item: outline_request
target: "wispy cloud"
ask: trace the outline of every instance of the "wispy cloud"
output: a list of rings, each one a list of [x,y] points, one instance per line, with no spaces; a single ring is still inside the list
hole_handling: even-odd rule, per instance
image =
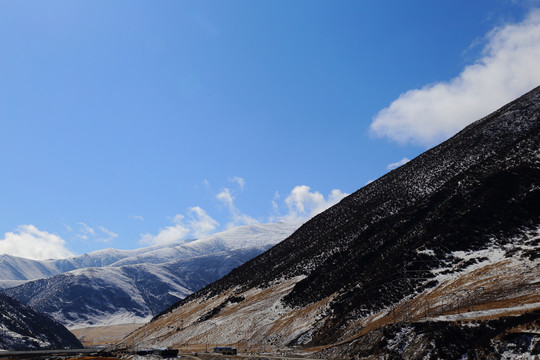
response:
[[[111,231],[103,226],[97,226],[97,230],[94,228],[83,222],[79,222],[78,225],[80,226],[78,232],[75,236],[82,240],[86,241],[105,242],[109,242],[118,237],[119,235]],[[66,226],[70,229],[71,232],[71,227]]]
[[[189,209],[190,214],[192,218],[188,221],[191,233],[197,238],[200,238],[211,234],[219,227],[219,223],[209,215],[201,207],[196,206]]]
[[[231,177],[230,181],[238,184],[241,190],[243,190],[245,185],[245,180],[243,178],[235,176],[237,177]]]
[[[278,213],[279,211],[279,206],[278,202],[280,198],[280,195],[278,191],[277,190],[274,194],[274,197],[272,201],[272,208],[274,213]]]
[[[465,67],[459,76],[449,81],[432,84],[419,89],[407,91],[376,115],[370,127],[372,133],[381,137],[385,137],[400,143],[413,143],[430,146],[444,140],[472,122],[486,115],[522,94],[540,84],[540,10],[533,10],[523,22],[495,28],[486,36],[487,42],[483,50],[482,56],[475,64]]]
[[[144,221],[144,217],[139,215],[134,215],[130,217],[134,219],[136,220],[143,221]]]
[[[216,198],[225,204],[229,210],[230,214],[231,221],[227,224],[227,228],[230,228],[242,225],[246,225],[259,223],[259,221],[252,217],[248,215],[244,214],[235,206],[234,202],[234,198],[228,188],[224,188],[217,196]]]
[[[228,188],[224,188],[216,197],[216,198],[224,203],[229,209],[234,208],[234,200]]]
[[[91,235],[92,237],[95,233],[95,230],[91,227],[87,225],[87,224],[83,222],[81,222],[77,223],[81,226],[80,232],[76,236],[84,240],[88,240]]]
[[[316,191],[311,191],[310,187],[302,185],[294,187],[290,194],[282,201],[279,192],[275,192],[272,202],[272,215],[262,221],[269,222],[282,221],[300,223],[305,221],[335,204],[349,194],[337,189],[331,191],[327,197]],[[220,230],[220,223],[199,206],[195,206],[188,209],[187,213],[175,215],[170,226],[160,229],[155,235],[150,233],[142,234],[138,243],[148,245],[169,243],[182,240],[188,237],[201,238],[212,234]],[[226,229],[238,226],[256,224],[261,221],[242,212],[235,204],[235,197],[230,188],[223,188],[215,197],[224,205],[228,212],[229,222],[224,225]],[[281,213],[280,206],[287,209]]]
[[[104,242],[109,242],[118,237],[119,235],[109,230],[102,226],[98,226],[100,227],[98,228],[102,233],[106,235],[105,237],[101,237],[97,240]]]
[[[13,232],[8,232],[4,234],[4,238],[0,240],[0,254],[5,254],[39,260],[54,258],[55,259],[73,256],[74,254],[66,248],[66,241],[57,235],[42,231],[33,225],[21,225]]]
[[[386,166],[387,170],[392,170],[397,168],[405,164],[411,160],[409,159],[405,157],[404,156],[401,160],[393,163],[391,163]]]

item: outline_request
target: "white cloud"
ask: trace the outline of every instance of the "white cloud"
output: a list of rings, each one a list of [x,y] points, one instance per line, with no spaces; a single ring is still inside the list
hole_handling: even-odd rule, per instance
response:
[[[144,221],[144,217],[137,215],[133,215],[132,218],[136,220],[143,221]]]
[[[178,214],[173,217],[173,226],[168,226],[160,230],[157,235],[152,235],[148,233],[141,235],[139,242],[140,244],[153,245],[164,244],[174,242],[180,240],[184,238],[190,233],[190,229],[185,226],[183,222],[184,215]]]
[[[229,188],[225,188],[217,195],[217,199],[223,202],[228,208],[230,213],[231,221],[227,224],[227,228],[230,228],[242,225],[246,225],[255,224],[260,222],[248,215],[241,213],[239,209],[235,206],[234,202],[234,198],[231,194]]]
[[[405,164],[411,160],[409,158],[403,157],[400,161],[392,163],[391,163],[386,166],[387,170],[392,170],[397,168]]]
[[[302,185],[294,188],[284,201],[288,211],[284,216],[280,211],[280,194],[276,191],[272,201],[273,215],[264,220],[269,222],[282,221],[300,223],[305,221],[340,201],[348,194],[336,189],[331,191],[326,198],[317,191],[313,192],[308,186]],[[210,235],[219,230],[220,224],[198,205],[188,209],[187,216],[180,214],[175,215],[172,221],[173,225],[163,228],[155,235],[149,233],[141,234],[139,244],[152,245],[169,243],[185,239],[189,235],[198,238]],[[258,224],[259,220],[241,212],[235,205],[235,198],[229,188],[225,188],[215,197],[226,206],[230,220],[224,227],[228,229],[243,225]]]
[[[234,182],[238,184],[241,190],[243,190],[245,185],[245,180],[243,178],[239,177],[234,177],[229,180],[232,182]]]
[[[191,218],[188,222],[192,233],[196,238],[200,238],[212,234],[216,230],[219,225],[219,223],[209,215],[200,207],[196,206],[189,209]]]
[[[217,196],[217,199],[223,202],[229,209],[234,208],[234,200],[228,188],[224,188]]]
[[[522,23],[512,24],[493,29],[487,36],[487,43],[483,50],[482,56],[475,64],[465,67],[459,76],[449,81],[432,84],[419,89],[407,91],[376,115],[370,127],[373,134],[402,143],[413,143],[431,146],[447,138],[472,122],[479,119],[540,84],[540,10],[534,10]]]
[[[335,204],[348,195],[340,190],[335,188],[326,198],[318,191],[312,192],[310,187],[305,185],[301,185],[293,188],[290,194],[286,197],[285,202],[288,209],[288,214],[280,218],[281,221],[299,222],[303,222],[327,209]]]
[[[196,238],[198,238],[212,234],[218,227],[219,223],[209,215],[201,208],[196,206],[189,209],[189,217],[187,221],[185,216],[181,214],[175,215],[172,221],[173,225],[159,230],[158,234],[154,235],[148,233],[142,234],[139,243],[142,244],[151,245],[164,244],[174,242],[184,239],[191,234]]]
[[[6,254],[38,260],[55,258],[54,259],[69,257],[75,255],[65,248],[66,241],[56,235],[40,230],[33,225],[20,225],[15,232],[8,232],[4,234],[4,238],[0,240],[0,254]]]

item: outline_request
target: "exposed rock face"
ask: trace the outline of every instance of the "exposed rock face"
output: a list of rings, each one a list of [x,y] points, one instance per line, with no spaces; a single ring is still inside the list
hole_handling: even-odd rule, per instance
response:
[[[180,302],[128,337],[119,347],[142,343],[162,346],[179,346],[187,342],[268,344],[278,347],[295,345],[316,349],[327,348],[326,353],[349,346],[351,351],[336,350],[336,358],[352,355],[357,348],[377,349],[370,339],[378,332],[387,331],[380,349],[393,350],[390,340],[407,330],[411,334],[425,334],[425,343],[414,345],[415,352],[398,355],[407,358],[436,353],[417,350],[427,344],[452,341],[453,322],[460,321],[459,331],[466,335],[471,321],[486,322],[503,316],[518,316],[540,308],[540,146],[540,87],[469,126],[452,138],[361,189],[305,224],[284,241],[210,285]],[[503,326],[498,334],[492,333],[490,340],[511,330]],[[232,297],[245,299],[238,302],[229,301]],[[535,319],[530,326],[539,331]],[[441,326],[440,337],[434,330]],[[437,353],[443,357],[445,347]],[[404,323],[412,323],[409,331]]]
[[[0,295],[0,349],[14,351],[25,350],[58,349],[78,349],[83,347],[76,337],[67,330],[64,326],[45,315],[37,312],[13,299],[1,294]]]

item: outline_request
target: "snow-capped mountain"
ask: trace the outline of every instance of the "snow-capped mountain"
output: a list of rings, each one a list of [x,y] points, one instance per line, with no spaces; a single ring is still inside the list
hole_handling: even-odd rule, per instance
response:
[[[48,349],[77,349],[82,348],[82,345],[75,336],[59,323],[44,315],[35,311],[29,307],[22,304],[17,301],[0,293],[0,350],[6,350],[13,351],[35,349],[35,350]]]
[[[110,249],[66,260],[64,264],[75,264],[82,267],[89,264],[100,265],[102,267],[85,267],[41,279],[30,281],[13,288],[5,289],[4,293],[25,303],[37,310],[46,313],[69,328],[76,328],[127,323],[144,323],[172,304],[210,283],[222,277],[235,268],[266,250],[274,244],[284,239],[294,231],[297,226],[283,223],[243,226],[225,231],[202,239],[129,251],[122,251]],[[58,263],[52,262],[54,269],[59,269]]]
[[[143,253],[165,249],[178,245],[179,244],[171,244],[161,245],[134,250],[105,249],[74,257],[63,259],[35,260],[18,257],[5,254],[0,255],[0,289],[13,287],[31,280],[40,279],[60,274],[72,270],[91,267],[100,267],[107,266],[126,258],[135,257]]]
[[[289,236],[292,232],[298,228],[299,224],[278,222],[280,223],[257,224],[241,226],[237,227],[199,239],[187,242],[183,242],[166,247],[161,247],[157,248],[153,247],[143,252],[139,250],[138,254],[126,257],[111,264],[111,266],[120,266],[134,264],[160,263],[221,252],[249,248],[267,248],[274,245]]]
[[[256,346],[282,348],[295,345],[330,359],[391,358],[417,359],[422,358],[497,358],[518,353],[530,356],[540,353],[540,175],[540,86],[488,116],[472,124],[450,139],[344,199],[338,204],[310,220],[285,240],[203,289],[181,301],[126,338],[117,347],[143,346],[176,347],[199,343],[224,344],[237,343],[241,349]]]
[[[288,223],[271,223],[236,227],[201,239],[182,241],[131,250],[106,249],[65,259],[33,260],[4,254],[0,254],[0,289],[14,287],[30,280],[40,279],[64,273],[73,270],[93,267],[118,266],[133,264],[144,264],[148,263],[157,264],[197,256],[201,256],[214,253],[251,247],[265,247],[275,244],[290,235],[300,225]]]

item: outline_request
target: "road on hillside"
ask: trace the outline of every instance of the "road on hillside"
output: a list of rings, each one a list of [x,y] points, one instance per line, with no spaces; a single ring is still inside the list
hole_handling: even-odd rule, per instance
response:
[[[244,355],[240,354],[229,358],[232,359],[236,359],[240,358],[256,360],[322,360],[320,359],[313,359],[302,357],[294,357],[266,355]],[[214,355],[210,353],[202,353],[196,356],[194,355],[181,355],[181,359],[206,360],[211,360],[216,359],[224,360],[223,355]]]
[[[0,351],[0,358],[8,358],[21,359],[45,357],[71,355],[69,356],[86,355],[97,355],[102,349],[70,349],[68,350],[45,350],[23,351]]]

